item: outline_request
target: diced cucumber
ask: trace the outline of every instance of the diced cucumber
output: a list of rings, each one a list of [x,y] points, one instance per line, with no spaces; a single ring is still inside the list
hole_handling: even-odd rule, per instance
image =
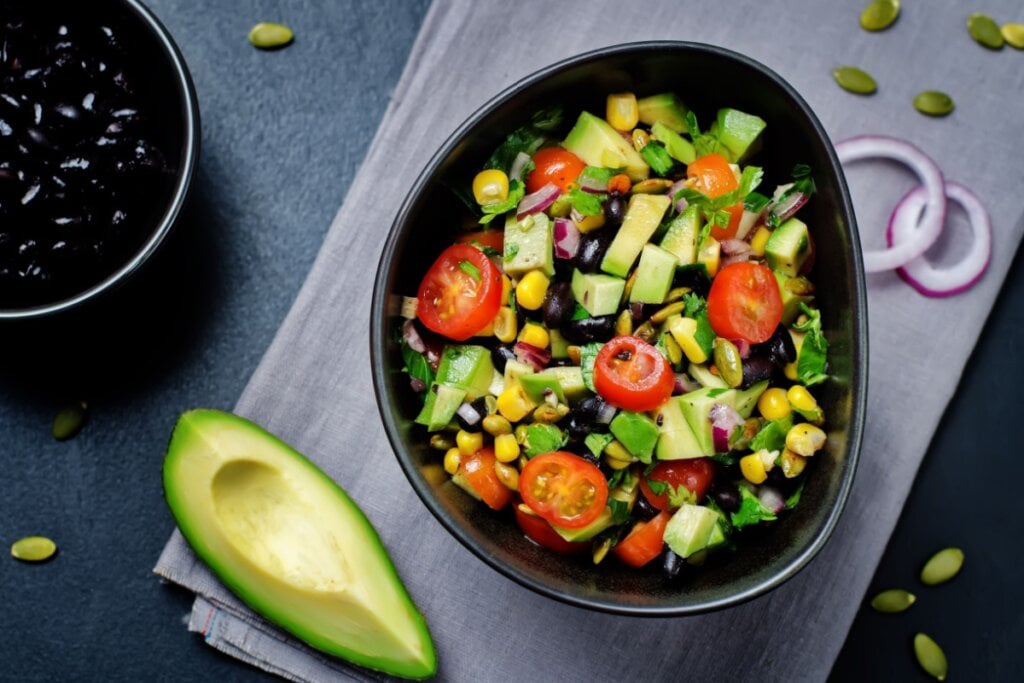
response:
[[[672,219],[665,234],[661,239],[660,246],[676,256],[680,266],[692,264],[696,261],[697,247],[697,239],[702,226],[702,215],[699,207],[694,204],[688,206],[684,211]]]
[[[549,277],[554,275],[553,225],[551,221],[544,213],[535,213],[525,217],[518,222],[515,218],[515,212],[511,212],[505,222],[503,262],[505,273],[515,278],[532,270],[540,270]]]
[[[601,270],[608,274],[624,278],[629,272],[644,246],[655,232],[671,203],[667,195],[643,194],[634,194],[630,200],[622,223],[601,263]]]
[[[776,228],[769,237],[765,245],[765,257],[768,264],[772,269],[791,277],[796,276],[802,267],[810,252],[810,239],[807,224],[792,216]]]

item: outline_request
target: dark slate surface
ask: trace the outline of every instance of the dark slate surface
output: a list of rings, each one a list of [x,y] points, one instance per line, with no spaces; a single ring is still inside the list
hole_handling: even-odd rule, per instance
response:
[[[0,546],[31,533],[56,538],[61,553],[49,563],[32,567],[0,556],[0,680],[256,680],[272,678],[213,650],[183,626],[192,598],[182,591],[159,583],[150,571],[174,524],[162,500],[159,472],[164,448],[177,413],[196,405],[231,408],[296,294],[379,122],[428,4],[425,0],[282,2],[259,0],[208,5],[182,0],[151,0],[149,4],[173,33],[190,65],[203,111],[203,152],[193,201],[174,239],[151,269],[124,291],[77,315],[37,325],[0,325]],[[904,586],[919,594],[918,604],[907,614],[886,617],[862,610],[834,672],[836,680],[922,679],[909,650],[913,633],[926,629],[947,649],[952,675],[961,680],[1024,680],[1024,622],[1019,618],[1024,583],[1016,579],[1024,524],[1015,502],[1024,463],[1013,439],[1023,406],[1016,385],[1024,376],[1019,350],[1024,340],[1024,265],[1020,256],[932,447],[873,586]],[[917,568],[932,551],[949,543],[964,547],[968,560],[962,576],[944,587],[926,588],[916,582]],[[278,52],[256,52],[244,39],[249,26],[260,20],[282,20],[296,29],[296,43]],[[92,417],[79,437],[59,444],[48,435],[53,416],[65,402],[88,399]]]

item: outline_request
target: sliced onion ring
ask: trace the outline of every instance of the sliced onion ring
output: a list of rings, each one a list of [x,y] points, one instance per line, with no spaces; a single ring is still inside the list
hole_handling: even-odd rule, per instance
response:
[[[839,143],[835,147],[839,160],[843,163],[877,157],[892,159],[903,163],[912,169],[922,181],[925,198],[925,209],[916,229],[904,240],[899,240],[887,249],[879,250],[866,250],[862,253],[865,272],[876,272],[898,268],[922,254],[933,245],[938,238],[945,220],[946,206],[943,175],[937,165],[917,147],[903,140],[885,136],[856,136]]]
[[[901,277],[922,294],[933,297],[946,297],[962,292],[976,283],[987,269],[991,254],[991,225],[989,215],[979,198],[962,185],[948,180],[945,184],[945,195],[962,206],[966,211],[972,233],[972,243],[957,263],[945,268],[935,266],[923,255],[909,261],[897,271]],[[897,205],[892,215],[887,232],[888,244],[899,243],[912,237],[913,233],[920,228],[918,222],[927,200],[923,187],[919,186],[908,193]]]

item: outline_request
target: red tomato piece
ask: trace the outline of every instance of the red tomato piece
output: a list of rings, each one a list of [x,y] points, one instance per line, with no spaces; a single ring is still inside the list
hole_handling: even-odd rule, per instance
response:
[[[580,528],[595,520],[605,508],[608,495],[607,481],[598,467],[578,456],[568,452],[557,451],[538,455],[529,460],[520,475],[519,484],[520,495],[529,508],[551,524],[567,528]]]
[[[484,447],[472,455],[462,459],[459,468],[470,486],[491,509],[498,510],[503,508],[513,499],[513,492],[499,480],[494,467],[496,460],[493,449],[489,447]]]
[[[716,224],[712,225],[710,232],[711,237],[720,241],[735,238],[738,231],[739,225],[744,212],[744,206],[741,201],[730,207],[723,209],[730,214],[730,218],[726,228]]]
[[[739,184],[727,160],[717,153],[711,153],[696,159],[687,166],[687,177],[696,179],[695,189],[709,197],[716,198],[739,188]]]
[[[647,521],[638,522],[626,537],[613,548],[613,553],[624,563],[633,568],[639,568],[645,565],[660,555],[664,543],[663,539],[665,528],[671,516],[667,511],[662,511],[658,515]]]
[[[528,193],[535,192],[548,183],[552,183],[565,192],[571,183],[576,181],[586,164],[570,151],[560,147],[547,147],[539,150],[532,156],[535,167],[527,176],[525,182],[525,188]]]
[[[771,269],[762,263],[743,262],[729,265],[721,269],[713,279],[707,299],[707,309],[710,325],[718,336],[728,339],[742,339],[752,344],[760,343],[768,340],[781,321],[783,308],[778,284]]]
[[[447,248],[438,258],[425,275],[418,290],[417,317],[429,329],[456,341],[464,341],[487,326],[495,317],[499,309],[502,289],[501,272],[479,248],[465,244],[456,244]]]
[[[640,478],[640,485],[643,495],[651,505],[659,510],[671,509],[668,489],[657,495],[650,486],[649,481],[661,482],[674,489],[684,486],[693,493],[698,502],[704,497],[712,481],[714,474],[714,468],[708,457],[660,462],[648,473]]]
[[[671,366],[656,348],[638,337],[620,336],[612,339],[603,346],[596,357],[594,369],[594,382],[597,393],[614,406],[627,410],[638,412],[653,410],[665,402],[671,395],[675,381]]]
[[[517,504],[514,509],[516,522],[525,535],[531,540],[542,547],[560,554],[574,554],[584,551],[590,547],[588,542],[573,542],[567,541],[556,532],[547,521],[538,516],[524,513]]]
[[[503,252],[504,242],[504,234],[503,230],[479,230],[471,232],[462,232],[457,235],[455,240],[457,243],[470,244],[481,247],[489,247],[499,252]]]

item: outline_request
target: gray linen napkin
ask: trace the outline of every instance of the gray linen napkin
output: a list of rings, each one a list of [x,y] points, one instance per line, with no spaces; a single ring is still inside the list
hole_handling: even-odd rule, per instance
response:
[[[885,547],[932,435],[977,339],[1024,230],[1019,190],[1024,164],[1011,141],[1019,139],[1024,74],[1016,54],[984,50],[965,35],[965,11],[951,0],[904,8],[904,16],[888,31],[872,35],[857,28],[858,3],[810,0],[782,4],[748,0],[715,3],[648,0],[642,7],[603,0],[577,4],[527,0],[511,4],[436,0],[427,16],[387,114],[298,298],[237,405],[237,412],[253,418],[307,454],[348,490],[378,529],[410,591],[429,621],[439,652],[440,678],[455,680],[667,680],[684,672],[693,680],[821,680],[827,676]],[[439,144],[479,104],[538,67],[594,47],[644,39],[677,39],[712,43],[744,52],[772,68],[804,95],[835,141],[860,133],[885,133],[909,139],[928,153],[956,180],[976,189],[990,210],[995,233],[992,267],[977,287],[946,300],[923,298],[892,274],[869,275],[871,401],[862,455],[853,491],[834,537],[806,570],[777,590],[742,606],[704,616],[650,621],[595,613],[542,598],[496,573],[455,542],[419,503],[392,455],[377,416],[367,358],[368,281],[393,217],[378,198],[401,197]],[[314,652],[254,616],[215,580],[176,531],[159,560],[156,573],[197,592],[190,628],[227,653],[295,681],[374,678]],[[890,163],[861,163],[848,170],[864,246],[880,247],[888,210],[913,183],[911,175]],[[841,64],[858,64],[880,80],[879,94],[865,99],[838,90],[829,72]],[[949,90],[959,107],[946,119],[927,119],[910,108],[912,95],[930,87]],[[947,243],[932,250],[940,260],[956,258],[955,238],[966,229],[960,219]],[[986,3],[993,15],[1015,16],[1013,0]]]

